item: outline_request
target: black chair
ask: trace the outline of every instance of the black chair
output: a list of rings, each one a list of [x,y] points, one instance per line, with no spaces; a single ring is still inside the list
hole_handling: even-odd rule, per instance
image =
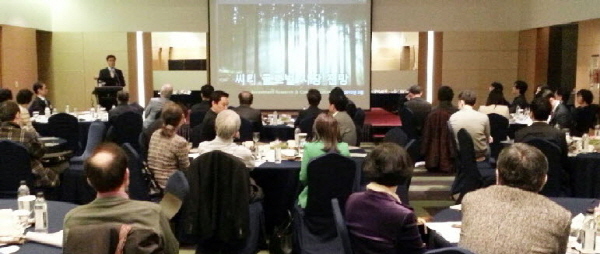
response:
[[[148,201],[150,200],[149,189],[147,184],[142,173],[143,163],[142,159],[138,153],[135,148],[128,143],[124,143],[122,146],[126,153],[128,158],[128,167],[130,175],[129,193],[130,199]]]
[[[348,231],[338,200],[334,198],[331,201],[332,208],[333,210],[336,227],[337,233],[340,236],[341,240],[343,246],[344,254],[352,254],[353,252],[349,235]]]
[[[112,129],[112,140],[116,143],[120,145],[125,143],[129,143],[137,151],[141,151],[139,146],[138,137],[142,131],[143,125],[143,121],[142,116],[135,112],[130,111],[118,115],[113,124]]]
[[[399,127],[395,127],[391,129],[385,134],[383,141],[384,142],[388,142],[395,143],[405,148],[409,141],[409,139],[405,132]]]
[[[88,133],[86,146],[84,151],[81,156],[73,157],[70,161],[71,165],[79,164],[83,164],[83,163],[91,154],[96,147],[96,146],[100,144],[104,138],[106,126],[106,124],[100,121],[94,121],[90,126]]]
[[[239,158],[218,150],[205,153],[193,160],[186,174],[190,189],[188,196],[185,200],[181,214],[184,237],[195,237],[197,243],[197,253],[256,253],[258,246],[258,238],[262,222],[262,204],[258,202],[250,203],[250,189],[249,172],[243,162]]]
[[[501,142],[506,140],[508,136],[509,120],[503,116],[498,114],[493,113],[488,115],[490,123],[490,133],[493,139],[493,142],[489,144],[490,148],[491,156],[495,161],[503,147],[503,145]]]
[[[568,172],[562,167],[567,159],[561,152],[559,146],[552,142],[544,139],[536,138],[532,138],[524,142],[539,149],[547,158],[549,165],[548,164],[547,182],[539,193],[548,197],[560,197],[569,194],[569,185]]]
[[[301,133],[307,133],[307,140],[312,140],[313,136],[313,127],[316,116],[312,117],[311,117],[303,119],[300,121],[299,126]]]
[[[459,195],[456,199],[457,204],[461,203],[462,199],[466,193],[473,191],[483,186],[483,182],[481,174],[478,170],[474,152],[474,145],[470,135],[463,127],[457,132],[458,146],[458,152],[457,150],[458,158],[456,167],[457,169],[457,173],[451,189],[451,195]]]
[[[466,249],[459,247],[446,247],[444,248],[436,249],[425,252],[425,254],[476,254]]]
[[[192,142],[193,147],[197,147],[199,145],[201,138],[203,124],[201,123],[192,128],[190,132],[190,142]]]
[[[405,182],[402,183],[397,186],[396,193],[399,197],[401,199],[402,203],[409,205],[410,204],[409,195],[409,188],[412,180],[412,176],[406,179]],[[413,158],[417,158],[419,156],[417,153],[418,151],[416,146],[415,143],[416,140],[412,139],[406,146],[406,149],[409,155],[413,161],[414,162]]]
[[[414,119],[414,115],[412,111],[408,108],[407,107],[403,107],[399,110],[399,114],[402,124],[402,128],[408,137],[408,138],[413,139],[417,138],[417,133]]]
[[[356,165],[354,161],[349,158],[336,153],[328,153],[311,160],[307,167],[308,180],[307,178],[308,192],[307,203],[305,209],[296,206],[294,210],[294,225],[296,248],[298,248],[298,253],[341,253],[343,248],[336,230],[333,212],[331,205],[331,199],[337,198],[341,207],[345,207],[346,200],[355,188],[355,180],[361,181],[356,178]]]
[[[31,167],[30,156],[26,147],[19,143],[8,140],[0,140],[0,151],[2,151],[2,155],[0,157],[0,198],[17,198],[17,190],[20,185],[20,181],[25,180],[29,186],[33,186],[34,175],[33,175]]]
[[[252,140],[253,126],[252,122],[251,122],[248,120],[240,117],[241,121],[240,130],[239,128],[240,137],[238,141],[250,141]]]
[[[193,128],[198,125],[202,123],[203,120],[206,113],[207,112],[199,111],[192,111],[190,114],[190,127]]]
[[[56,137],[62,138],[67,140],[67,146],[69,150],[73,151],[73,155],[81,155],[82,152],[81,149],[79,137],[79,124],[77,119],[75,116],[65,113],[59,113],[51,116],[48,120],[48,124],[50,135]]]

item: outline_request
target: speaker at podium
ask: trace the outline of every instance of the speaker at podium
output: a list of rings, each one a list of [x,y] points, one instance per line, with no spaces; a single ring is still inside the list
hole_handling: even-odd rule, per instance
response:
[[[114,106],[117,105],[117,92],[122,91],[124,87],[118,86],[98,86],[100,87],[95,87],[95,88],[92,94],[96,95],[97,103],[103,107],[108,111]]]

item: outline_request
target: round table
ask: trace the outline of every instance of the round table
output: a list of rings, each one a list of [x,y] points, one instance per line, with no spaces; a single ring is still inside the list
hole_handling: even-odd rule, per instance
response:
[[[48,232],[53,233],[59,231],[63,229],[63,221],[65,216],[69,211],[77,206],[73,204],[63,202],[53,201],[48,201]],[[19,246],[20,250],[16,253],[23,254],[39,254],[37,253],[51,254],[55,253],[58,254],[62,253],[62,248],[42,244],[28,241],[24,244]],[[5,209],[17,209],[18,205],[16,199],[0,199],[0,208]],[[29,229],[30,231],[33,227]]]

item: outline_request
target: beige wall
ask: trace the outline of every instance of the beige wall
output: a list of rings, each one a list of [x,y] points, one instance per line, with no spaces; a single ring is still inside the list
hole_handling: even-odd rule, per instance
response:
[[[127,34],[123,32],[107,33],[84,33],[54,32],[52,38],[52,51],[51,56],[52,74],[52,82],[48,81],[55,105],[59,111],[64,111],[66,105],[70,105],[71,109],[76,108],[80,110],[90,109],[96,102],[95,97],[91,94],[97,82],[92,78],[98,75],[99,70],[106,67],[105,57],[109,54],[114,54],[117,58],[117,63],[116,67],[122,70],[127,81],[127,86],[133,85],[130,80],[128,68],[127,39]]]
[[[577,60],[576,85],[577,90],[582,88],[589,89],[589,72],[591,55],[596,54],[600,54],[600,19],[579,22],[579,32],[578,39]],[[593,89],[592,91],[595,96],[594,103],[598,103],[599,93],[598,89]]]
[[[38,80],[36,41],[36,29],[2,25],[1,41],[2,40],[0,51],[2,52],[0,61],[2,61],[0,65],[2,69],[0,73],[2,73],[0,84],[5,88],[10,88],[13,92],[13,96],[16,96],[17,91],[24,88],[31,88],[31,85]]]
[[[442,77],[442,84],[451,86],[457,95],[462,90],[469,89],[477,92],[477,105],[484,104],[487,98],[489,83],[496,81],[503,83],[505,88],[504,90],[506,99],[512,101],[513,96],[510,94],[512,85],[517,77],[518,49],[519,43],[519,32],[444,32],[443,36]]]

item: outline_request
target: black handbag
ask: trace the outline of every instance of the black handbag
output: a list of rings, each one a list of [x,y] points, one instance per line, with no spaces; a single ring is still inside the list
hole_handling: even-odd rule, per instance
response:
[[[282,223],[280,225],[276,225],[271,236],[269,240],[269,253],[274,254],[291,254],[293,249],[293,228],[292,230],[293,219],[291,214],[288,209],[288,216],[286,220]]]
[[[164,190],[160,186],[156,180],[152,171],[150,170],[145,162],[143,162],[142,169],[142,176],[144,181],[148,187],[149,193],[148,193],[151,200],[160,199],[162,198],[164,194]]]

